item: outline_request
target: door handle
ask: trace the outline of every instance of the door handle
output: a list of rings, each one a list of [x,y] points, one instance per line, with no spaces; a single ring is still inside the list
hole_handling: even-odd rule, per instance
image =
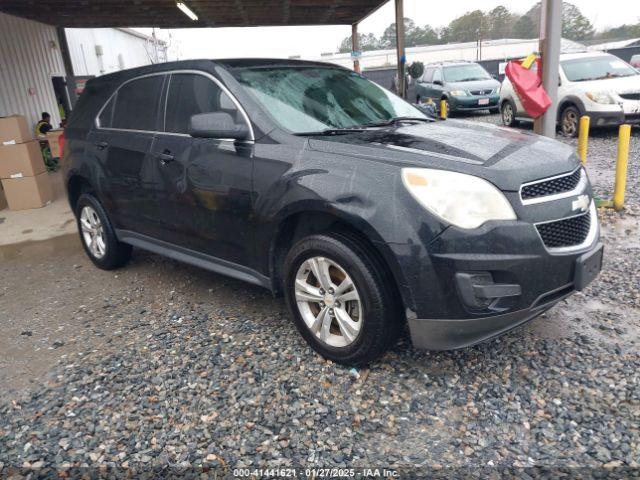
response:
[[[164,151],[166,152],[160,153],[158,155],[158,160],[159,158],[161,165],[165,165],[174,161],[175,160],[175,156],[168,151]]]
[[[102,150],[106,149],[109,145],[107,142],[101,141],[100,142],[96,142],[95,145],[96,146],[98,150]]]

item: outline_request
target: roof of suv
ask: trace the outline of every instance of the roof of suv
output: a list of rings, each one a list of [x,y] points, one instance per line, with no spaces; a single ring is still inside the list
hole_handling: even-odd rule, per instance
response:
[[[343,69],[345,68],[336,64],[314,61],[291,59],[259,58],[232,58],[230,59],[199,59],[178,61],[155,64],[120,71],[111,73],[98,77],[105,80],[113,80],[123,77],[134,77],[153,73],[157,73],[171,70],[201,68],[205,65],[209,66],[214,65],[218,65],[228,68],[267,67],[281,67],[304,66]]]
[[[590,58],[602,56],[602,57],[607,56],[611,56],[611,54],[606,52],[598,51],[585,51],[587,52],[570,53],[560,54],[560,60],[570,60],[584,58]]]

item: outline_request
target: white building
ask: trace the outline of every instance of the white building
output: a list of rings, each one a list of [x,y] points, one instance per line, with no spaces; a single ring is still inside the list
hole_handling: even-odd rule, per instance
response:
[[[0,116],[19,114],[26,116],[31,125],[35,126],[43,110],[52,114],[52,125],[57,126],[60,121],[58,97],[65,96],[65,70],[57,31],[55,27],[37,22],[0,13]],[[166,61],[167,44],[129,29],[65,29],[74,76],[96,76],[122,69]]]
[[[82,29],[65,29],[73,66],[74,74],[78,76],[95,76],[129,68],[167,61],[167,48],[165,43],[131,29],[117,28]]]
[[[539,50],[539,39],[501,39],[483,41],[480,49],[476,42],[410,47],[406,48],[407,65],[417,61],[426,63],[463,60],[467,61],[490,60],[502,60],[526,56]],[[397,63],[396,50],[363,51],[359,61],[363,69],[378,69],[395,67]],[[349,53],[339,54],[322,55],[322,60],[350,68],[354,65]],[[564,39],[562,39],[562,51],[568,51],[585,50],[585,46],[579,43]]]

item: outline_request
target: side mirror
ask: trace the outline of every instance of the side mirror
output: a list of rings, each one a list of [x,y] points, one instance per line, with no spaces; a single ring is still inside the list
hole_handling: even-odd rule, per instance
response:
[[[229,113],[223,112],[212,112],[193,115],[190,120],[189,132],[192,137],[203,138],[210,138],[244,140],[249,139],[249,128],[244,124],[236,124],[233,118]]]

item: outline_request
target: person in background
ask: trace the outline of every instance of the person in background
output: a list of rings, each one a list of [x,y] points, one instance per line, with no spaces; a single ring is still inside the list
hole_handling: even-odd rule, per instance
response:
[[[35,130],[36,136],[45,135],[53,128],[50,122],[51,120],[51,115],[47,112],[43,112],[40,121],[36,125]]]
[[[56,171],[58,162],[52,158],[50,149],[46,138],[46,134],[53,129],[53,128],[50,122],[51,118],[50,114],[47,112],[43,112],[41,116],[42,119],[36,124],[35,131],[36,136],[40,141],[40,145],[44,162],[48,171]]]

